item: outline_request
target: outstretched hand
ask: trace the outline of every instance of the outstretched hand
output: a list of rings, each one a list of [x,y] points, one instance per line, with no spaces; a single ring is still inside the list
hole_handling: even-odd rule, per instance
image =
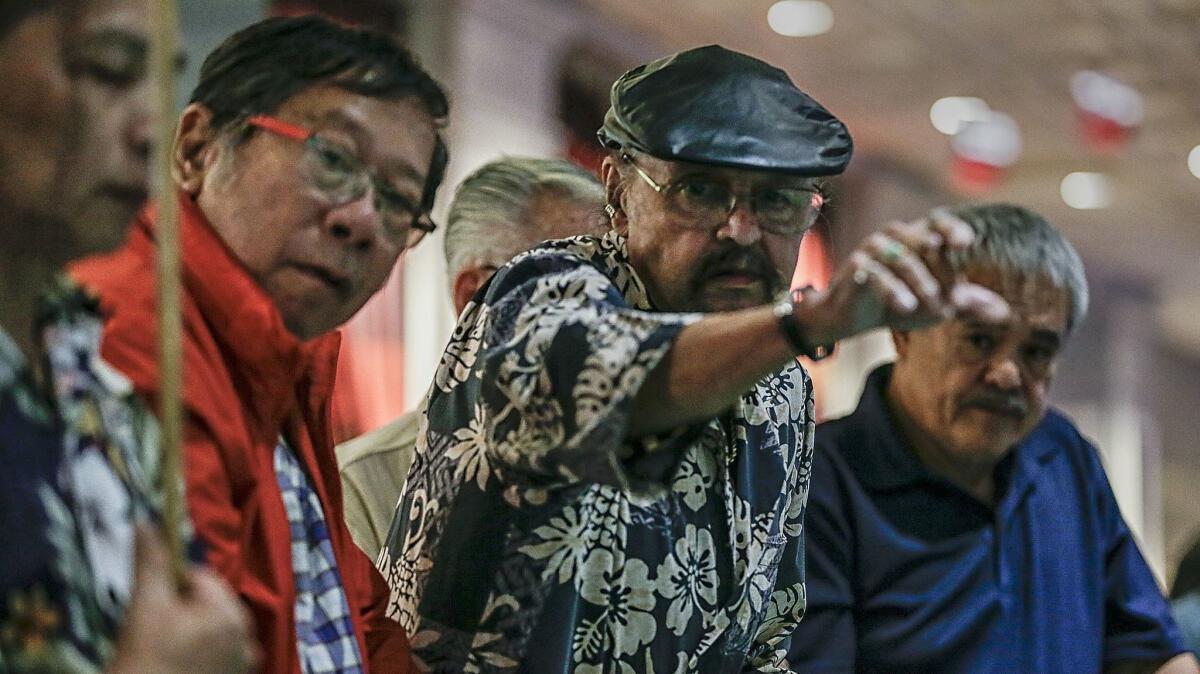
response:
[[[827,290],[806,295],[807,329],[814,343],[830,343],[878,327],[906,330],[920,329],[954,317],[969,318],[983,322],[1001,322],[1009,315],[1010,309],[1006,301],[990,289],[970,282],[950,264],[948,253],[970,247],[974,237],[971,227],[943,209],[935,209],[927,218],[909,223],[894,222],[867,238],[835,273]]]

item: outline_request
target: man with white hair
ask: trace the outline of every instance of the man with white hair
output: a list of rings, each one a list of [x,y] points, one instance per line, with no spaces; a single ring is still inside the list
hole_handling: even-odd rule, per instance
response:
[[[974,231],[974,244],[951,258],[958,274],[1003,296],[1012,310],[1005,320],[987,323],[961,318],[921,329],[892,329],[898,358],[871,373],[855,413],[817,427],[807,528],[808,614],[792,636],[790,664],[800,672],[1197,672],[1160,590],[1120,512],[1096,450],[1066,417],[1047,406],[1047,395],[1062,348],[1087,313],[1088,289],[1082,262],[1068,241],[1044,218],[1024,208],[1004,203],[961,207],[953,212]]]
[[[499,267],[515,255],[543,241],[583,234],[602,234],[607,227],[603,211],[604,191],[595,177],[567,161],[516,157],[508,157],[482,166],[460,184],[449,212],[444,247],[452,299],[457,315]],[[382,546],[412,460],[419,418],[415,411],[406,414],[383,427],[338,446],[337,452],[344,493],[345,518],[356,543],[374,559]]]

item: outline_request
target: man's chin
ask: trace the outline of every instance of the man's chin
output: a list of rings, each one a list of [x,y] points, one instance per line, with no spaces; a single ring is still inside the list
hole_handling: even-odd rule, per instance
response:
[[[130,227],[138,211],[138,204],[98,198],[88,201],[84,207],[74,209],[63,217],[70,221],[81,249],[75,252],[80,256],[105,253],[118,247],[125,241]]]
[[[957,440],[956,444],[959,452],[966,456],[972,456],[978,459],[998,460],[1023,439],[1018,424],[1005,424],[984,426],[976,425],[964,432],[957,435]]]
[[[706,300],[702,306],[702,310],[706,313],[716,313],[733,312],[751,308],[762,305],[766,301],[761,301],[730,299]]]

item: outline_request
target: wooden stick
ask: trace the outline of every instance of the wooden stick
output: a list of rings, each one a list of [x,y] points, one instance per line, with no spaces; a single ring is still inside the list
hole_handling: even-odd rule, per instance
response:
[[[163,532],[169,549],[172,571],[180,588],[184,586],[186,557],[179,525],[185,515],[182,489],[183,479],[181,468],[182,434],[182,332],[180,254],[177,196],[171,171],[171,152],[174,140],[178,18],[177,0],[148,0],[152,34],[150,66],[156,85],[156,131],[152,175],[154,200],[157,206],[157,278],[159,313],[161,396],[159,411],[162,459],[162,483],[164,491]]]

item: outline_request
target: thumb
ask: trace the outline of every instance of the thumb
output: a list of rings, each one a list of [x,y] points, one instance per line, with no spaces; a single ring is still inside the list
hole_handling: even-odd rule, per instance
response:
[[[968,318],[991,324],[1000,323],[1008,319],[1011,314],[1011,307],[1003,297],[990,289],[981,285],[968,282],[959,282],[951,289],[950,300],[959,318]]]

